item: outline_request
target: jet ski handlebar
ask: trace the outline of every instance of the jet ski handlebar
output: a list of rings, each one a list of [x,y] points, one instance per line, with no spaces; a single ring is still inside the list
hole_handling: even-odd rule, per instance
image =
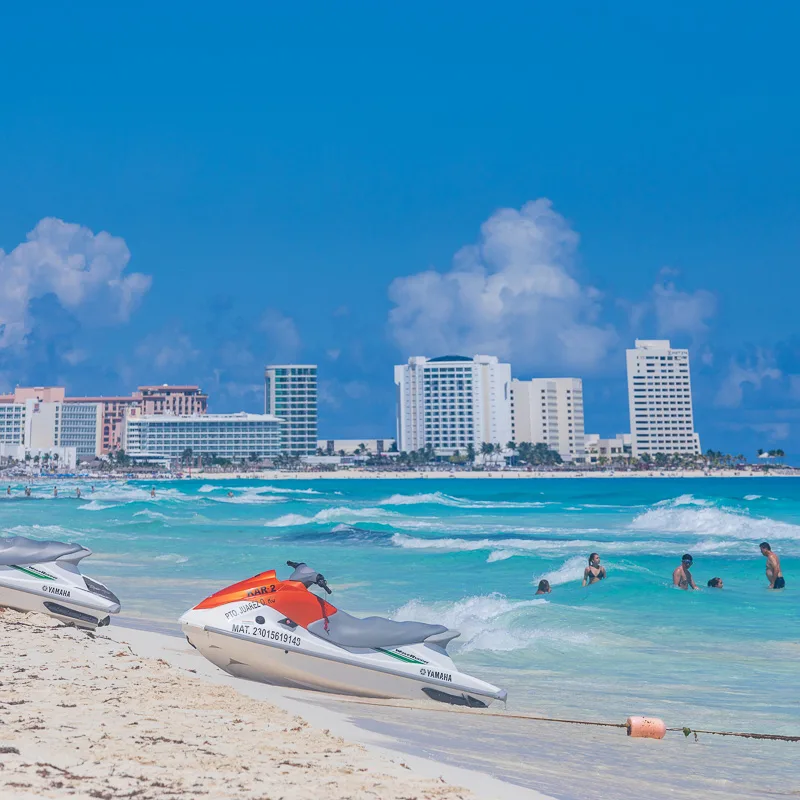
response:
[[[298,581],[304,584],[307,588],[312,585],[316,585],[323,589],[328,595],[332,593],[324,576],[310,568],[305,562],[299,562],[287,561],[287,566],[292,567],[294,571],[289,579]]]

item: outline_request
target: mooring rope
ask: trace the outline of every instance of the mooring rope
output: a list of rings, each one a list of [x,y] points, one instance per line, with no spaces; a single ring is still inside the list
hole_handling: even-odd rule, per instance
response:
[[[489,716],[504,719],[518,719],[600,727],[627,729],[627,723],[618,723],[546,717],[526,714],[512,714],[481,710],[477,712],[481,716]],[[668,727],[666,731],[681,732],[686,736],[701,734],[736,737],[754,739],[793,742],[800,742],[800,736],[791,736],[775,734],[704,730],[686,727]],[[423,711],[440,711],[464,713],[468,713],[476,710],[465,708],[455,707],[437,708],[424,706],[408,705],[348,698],[345,702],[350,703],[383,707],[402,708]]]

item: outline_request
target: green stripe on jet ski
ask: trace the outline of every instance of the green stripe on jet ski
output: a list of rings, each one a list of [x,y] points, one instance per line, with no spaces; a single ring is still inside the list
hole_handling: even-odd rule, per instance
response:
[[[44,580],[55,580],[55,578],[47,574],[30,568],[26,568],[14,565],[9,565],[15,569],[32,576]]]
[[[377,651],[402,661],[407,663],[420,664],[425,664],[429,662],[409,656],[402,655],[393,651],[388,650],[381,648],[373,648]]]

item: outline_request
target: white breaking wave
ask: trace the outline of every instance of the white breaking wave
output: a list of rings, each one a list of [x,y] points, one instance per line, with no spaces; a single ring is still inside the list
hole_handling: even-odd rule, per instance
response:
[[[762,498],[762,496],[757,494],[747,494],[749,495],[745,495],[743,499],[747,501],[754,501]]]
[[[657,507],[662,507],[667,506],[671,507],[690,506],[704,506],[702,507],[713,505],[710,501],[696,498],[690,494],[685,494],[675,498],[673,498],[660,501],[654,504]]]
[[[754,517],[742,511],[712,507],[693,508],[661,506],[653,508],[636,517],[628,526],[630,530],[660,533],[685,533],[728,538],[761,540],[766,539],[777,539],[800,540],[800,526],[763,517]]]
[[[547,572],[532,579],[535,586],[541,580],[547,580],[553,586],[575,581],[581,581],[583,576],[584,570],[588,563],[588,557],[580,556],[575,556],[565,561],[562,566],[555,570]]]
[[[347,522],[370,521],[378,523],[389,521],[401,516],[396,512],[378,508],[362,508],[356,509],[344,507],[336,507],[323,510],[312,516],[307,516],[296,514],[286,514],[274,520],[269,520],[264,525],[268,527],[288,527],[309,524],[324,524],[334,522],[349,523]]]
[[[233,497],[221,496],[210,497],[209,499],[215,502],[222,503],[245,505],[262,505],[286,502],[286,498],[274,496],[263,496],[259,494],[249,493],[235,495]]]
[[[169,516],[159,512],[148,509],[144,509],[134,513],[133,516],[137,517],[141,516],[150,519],[156,519],[163,520],[170,519]]]
[[[155,560],[160,561],[166,561],[178,564],[180,564],[188,562],[188,557],[177,554],[164,554],[155,557]]]
[[[116,503],[104,503],[94,500],[86,504],[79,506],[79,510],[88,511],[100,511],[119,507],[120,504]]]
[[[523,502],[505,501],[477,500],[473,499],[469,500],[448,495],[440,492],[409,495],[395,494],[379,502],[379,505],[393,506],[427,504],[434,504],[467,509],[489,509],[536,508],[545,506],[549,503],[538,501]]]
[[[564,642],[584,643],[590,641],[590,636],[583,634],[575,634],[560,628],[548,629],[538,617],[537,606],[542,610],[548,605],[547,600],[540,598],[522,601],[511,601],[499,593],[467,597],[453,603],[444,602],[427,604],[419,600],[411,600],[393,614],[393,619],[419,621],[442,625],[461,632],[461,637],[453,641],[451,649],[466,652],[479,650],[484,651],[505,652],[523,649],[545,640]]]

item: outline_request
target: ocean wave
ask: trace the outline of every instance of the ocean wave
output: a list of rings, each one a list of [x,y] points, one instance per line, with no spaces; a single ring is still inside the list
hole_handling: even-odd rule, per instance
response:
[[[378,508],[362,508],[356,509],[345,507],[334,507],[323,510],[312,516],[306,516],[298,514],[287,514],[264,523],[268,527],[289,527],[310,524],[325,524],[335,522],[342,522],[371,521],[376,522],[389,521],[401,516],[396,512]]]
[[[22,536],[36,539],[45,538],[52,540],[63,541],[75,537],[80,537],[86,534],[56,525],[49,525],[35,524],[25,525],[21,524],[8,529],[8,533],[17,536]]]
[[[155,557],[154,560],[159,561],[165,561],[177,564],[182,564],[188,562],[189,558],[185,556],[179,554],[167,553]]]
[[[551,586],[555,586],[570,582],[581,581],[588,562],[587,557],[581,556],[574,556],[565,561],[558,569],[544,573],[533,579],[533,584],[536,585],[541,580],[547,580]]]
[[[426,603],[415,599],[405,604],[393,614],[393,619],[419,621],[442,625],[460,631],[461,637],[453,641],[451,649],[463,652],[478,651],[508,652],[527,648],[546,640],[582,644],[590,641],[590,636],[582,633],[576,634],[562,628],[549,628],[538,618],[537,607],[545,607],[549,604],[542,598],[520,601],[513,601],[500,594],[492,594],[466,597],[453,603]]]
[[[119,507],[122,504],[116,503],[104,503],[97,500],[91,500],[89,503],[79,506],[79,510],[86,511],[101,511]]]
[[[225,496],[219,497],[209,497],[208,499],[214,502],[238,505],[263,505],[287,502],[285,498],[277,496],[262,496],[261,494],[249,493],[244,494],[236,494],[232,497]]]
[[[148,519],[159,520],[166,520],[171,518],[168,515],[155,511],[148,509],[144,509],[134,513],[132,517],[144,517]]]
[[[712,501],[696,498],[690,494],[685,494],[675,498],[671,498],[660,501],[654,504],[657,507],[662,507],[666,506],[670,507],[691,506],[699,506],[704,507],[713,505]]]
[[[440,492],[409,495],[396,494],[379,501],[379,505],[385,506],[424,505],[440,505],[458,508],[492,510],[490,509],[539,508],[550,504],[542,501],[529,501],[525,502],[466,499],[448,495]]]
[[[628,526],[628,530],[658,533],[682,533],[753,540],[774,539],[800,540],[800,526],[763,517],[755,517],[744,511],[709,506],[700,508],[691,508],[667,506],[653,508],[636,517]]]
[[[198,489],[198,493],[208,493],[224,487],[209,484],[205,484]]]

